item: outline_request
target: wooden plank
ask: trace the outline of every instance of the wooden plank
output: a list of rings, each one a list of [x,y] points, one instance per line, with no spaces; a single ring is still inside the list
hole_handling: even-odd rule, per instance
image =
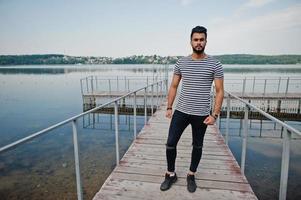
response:
[[[250,188],[249,184],[241,182],[220,181],[216,181],[196,178],[196,183],[198,187],[199,188],[212,189],[217,189],[228,190],[246,192],[250,192]],[[157,183],[158,184],[158,188],[159,190],[159,186],[164,178],[161,174],[161,176],[142,174],[131,174],[131,175],[124,173],[117,172],[113,174],[112,174],[109,180],[125,180],[141,182]],[[184,186],[186,190],[186,177],[180,176],[175,184],[175,185]],[[188,191],[183,191],[187,192],[188,194]]]
[[[213,169],[217,169],[236,170],[240,170],[239,166],[237,166],[236,162],[235,164],[231,161],[211,160],[207,160],[203,159],[201,161],[200,160],[199,169],[208,168]],[[131,162],[143,164],[151,164],[161,166],[165,166],[165,170],[167,168],[166,165],[166,159],[162,160],[146,159],[140,160],[142,159],[138,159],[131,157],[123,157],[122,161],[120,162],[126,162],[131,163]],[[189,166],[190,163],[182,160],[181,159],[177,159],[176,162],[176,167],[184,167]]]
[[[186,185],[185,182],[180,184],[176,183],[170,190],[163,192],[158,189],[160,185],[159,183],[155,183],[140,181],[133,181],[117,179],[111,179],[110,183],[103,187],[103,192],[96,195],[94,199],[116,199],[120,200],[127,199],[144,199],[151,200],[158,199],[162,200],[179,199],[191,200],[196,199],[210,200],[215,199],[229,199],[233,200],[250,199],[257,199],[254,194],[248,191],[244,192],[233,190],[226,190],[210,188],[198,188],[195,193],[183,193],[182,188],[184,187],[183,184]],[[182,182],[182,180],[177,181]]]
[[[196,175],[196,181],[198,188],[195,193],[189,193],[186,188],[186,176],[190,164],[192,147],[191,130],[190,126],[186,128],[178,144],[176,166],[178,181],[174,184],[170,190],[164,192],[160,191],[160,185],[164,178],[164,173],[166,170],[166,164],[165,145],[167,137],[170,120],[165,118],[165,108],[158,109],[156,113],[143,128],[134,142],[130,147],[121,160],[119,166],[116,166],[114,170],[105,182],[97,194],[95,195],[94,200],[107,199],[111,200],[156,199],[175,199],[173,200],[187,199],[257,199],[245,176],[241,174],[239,166],[228,147],[225,143],[223,137],[220,135],[216,126],[208,126],[204,139],[203,154]]]

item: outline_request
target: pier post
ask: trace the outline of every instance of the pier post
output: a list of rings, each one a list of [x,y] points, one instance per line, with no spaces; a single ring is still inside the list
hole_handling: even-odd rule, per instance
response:
[[[285,200],[286,198],[287,191],[288,175],[289,166],[290,152],[290,146],[291,134],[284,126],[284,137],[282,141],[283,143],[282,155],[281,172],[280,184],[279,195],[279,200]]]
[[[241,173],[244,174],[245,168],[246,153],[247,145],[248,129],[248,113],[249,109],[248,105],[245,105],[244,122],[243,127],[242,146],[241,163]]]
[[[281,109],[281,100],[279,100],[281,99],[277,100],[277,113],[280,113]]]
[[[137,101],[136,96],[136,91],[134,94],[134,120],[133,118],[134,122],[134,139],[136,139],[137,135],[137,116],[136,118],[137,114],[137,104],[136,99]]]
[[[147,100],[146,96],[147,92],[147,85],[144,90],[144,112],[145,118],[144,123],[146,126],[147,122]]]
[[[114,106],[115,122],[115,141],[116,157],[116,165],[119,165],[119,138],[118,134],[119,136],[118,127],[118,105],[117,101],[114,102]]]
[[[227,97],[227,114],[226,129],[226,143],[228,146],[229,131],[230,117],[230,94],[228,94]]]
[[[82,200],[83,198],[82,188],[81,179],[80,171],[79,160],[79,153],[78,142],[78,138],[76,120],[74,120],[72,121],[73,137],[74,155],[75,163],[76,178],[77,194],[77,198],[78,200]]]

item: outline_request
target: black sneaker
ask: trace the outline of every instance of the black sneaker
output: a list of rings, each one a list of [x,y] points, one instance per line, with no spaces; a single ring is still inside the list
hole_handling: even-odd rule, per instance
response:
[[[193,175],[187,175],[187,190],[192,193],[196,191],[197,186],[195,182],[195,176]]]
[[[175,183],[177,180],[177,176],[175,172],[174,176],[170,176],[170,175],[166,173],[165,175],[165,179],[161,185],[160,187],[161,191],[165,191],[169,189],[173,183]]]

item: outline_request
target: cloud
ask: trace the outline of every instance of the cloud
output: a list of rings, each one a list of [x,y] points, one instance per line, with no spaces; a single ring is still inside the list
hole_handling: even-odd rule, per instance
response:
[[[274,1],[276,0],[249,0],[248,2],[241,6],[244,7],[261,7]]]
[[[301,4],[298,4],[284,9],[271,12],[258,16],[246,19],[242,17],[238,18],[234,16],[227,19],[219,19],[212,21],[210,29],[209,40],[216,49],[217,45],[221,52],[248,53],[261,53],[270,52],[270,54],[289,53],[301,53],[301,42],[300,38],[301,32],[301,21],[299,20],[301,17]]]
[[[192,3],[194,0],[180,0],[181,5],[186,6]]]
[[[257,9],[271,3],[275,1],[276,0],[250,0],[248,1],[244,4],[241,5],[234,14],[234,16],[238,17],[245,13],[248,10],[257,8],[255,9]]]

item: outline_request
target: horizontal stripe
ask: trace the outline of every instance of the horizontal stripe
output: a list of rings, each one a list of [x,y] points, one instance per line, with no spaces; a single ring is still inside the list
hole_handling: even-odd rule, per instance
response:
[[[202,116],[209,115],[211,108],[210,101],[211,103],[210,90],[211,92],[212,83],[215,78],[219,78],[219,79],[224,77],[223,72],[222,64],[217,60],[210,56],[204,59],[200,60],[192,60],[191,56],[180,58],[175,65],[174,70],[174,74],[181,75],[182,81],[182,87],[176,108],[178,110],[185,113],[195,115]]]

